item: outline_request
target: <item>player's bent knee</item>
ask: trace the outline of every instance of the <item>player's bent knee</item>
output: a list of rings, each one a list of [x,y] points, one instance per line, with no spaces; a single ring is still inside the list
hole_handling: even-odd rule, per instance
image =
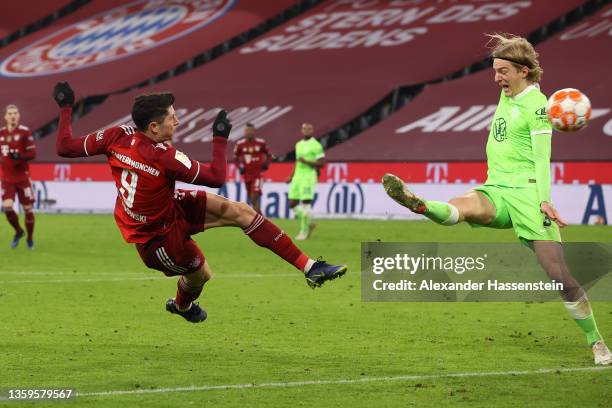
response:
[[[190,286],[197,287],[202,286],[213,277],[212,272],[210,268],[206,268],[204,264],[200,269],[194,272],[189,274],[183,275],[184,278]]]
[[[236,207],[238,214],[238,223],[242,226],[248,226],[252,220],[257,214],[255,210],[247,204],[242,202],[236,203]]]
[[[5,199],[7,200],[3,200],[2,205],[5,210],[10,209],[13,207],[14,203],[15,202],[11,199]]]

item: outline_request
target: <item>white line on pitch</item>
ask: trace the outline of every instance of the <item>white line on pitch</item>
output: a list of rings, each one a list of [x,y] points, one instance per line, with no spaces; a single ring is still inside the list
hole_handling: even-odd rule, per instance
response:
[[[0,281],[0,285],[11,284],[26,284],[59,283],[78,283],[101,282],[112,282],[135,281],[144,281],[167,280],[169,277],[157,276],[148,277],[144,276],[142,277],[129,277],[107,278],[75,279],[52,279],[30,280],[22,280]],[[286,274],[288,273],[280,274],[216,274],[214,278],[215,280],[220,279],[264,278],[291,277],[300,277],[300,275],[297,271],[296,273]],[[27,277],[27,272],[23,274]]]
[[[78,398],[79,397],[130,395],[187,392],[204,391],[256,388],[281,388],[298,387],[316,385],[326,385],[357,384],[375,382],[407,381],[422,380],[431,380],[449,378],[487,377],[504,376],[519,376],[545,374],[581,372],[590,371],[599,371],[611,369],[612,365],[607,367],[552,368],[546,368],[534,370],[511,371],[495,372],[472,372],[437,374],[407,375],[379,377],[369,377],[353,379],[318,380],[287,382],[277,382],[254,384],[238,384],[191,386],[187,387],[152,389],[122,390],[81,393],[77,393]]]

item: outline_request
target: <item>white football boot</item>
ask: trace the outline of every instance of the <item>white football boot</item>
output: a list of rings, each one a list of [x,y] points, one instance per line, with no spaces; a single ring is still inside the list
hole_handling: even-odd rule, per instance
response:
[[[382,177],[382,183],[387,195],[399,204],[407,208],[416,213],[421,214],[425,213],[427,209],[425,202],[409,190],[401,179],[393,174],[387,173]]]
[[[592,349],[592,353],[593,351],[595,365],[612,365],[612,354],[608,348],[601,339],[593,344]]]

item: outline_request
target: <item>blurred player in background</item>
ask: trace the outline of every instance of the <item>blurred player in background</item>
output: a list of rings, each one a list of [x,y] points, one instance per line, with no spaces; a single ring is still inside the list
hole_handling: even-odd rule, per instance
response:
[[[264,139],[255,137],[256,127],[251,123],[245,124],[245,136],[236,143],[234,149],[234,159],[247,189],[248,199],[255,211],[260,212],[260,207],[263,182],[262,174],[269,168],[270,160],[274,158],[268,149]]]
[[[325,157],[324,150],[320,142],[313,137],[314,130],[312,124],[304,123],[301,128],[303,139],[297,142],[295,148],[296,158],[296,162],[293,173],[289,178],[290,185],[288,199],[289,197],[289,206],[293,209],[300,224],[300,229],[298,235],[294,238],[297,240],[303,240],[308,239],[316,225],[312,221],[312,204],[316,190],[319,171],[325,164]]]
[[[295,246],[289,237],[275,225],[244,203],[235,202],[214,194],[203,191],[175,190],[176,180],[192,184],[220,187],[225,183],[227,141],[232,127],[224,111],[220,111],[213,124],[213,159],[209,165],[189,158],[167,143],[171,140],[179,123],[173,107],[174,97],[171,93],[141,95],[136,98],[132,110],[132,117],[137,129],[123,125],[106,129],[78,138],[72,138],[71,119],[74,94],[68,83],[62,82],[55,85],[53,96],[61,109],[56,148],[59,155],[65,157],[85,157],[95,155],[106,155],[118,190],[115,209],[115,220],[127,243],[134,243],[143,261],[148,267],[159,270],[168,276],[179,275],[176,297],[166,302],[166,310],[194,323],[204,321],[207,313],[194,302],[200,295],[204,285],[212,277],[212,271],[200,249],[190,235],[217,227],[240,227],[248,237],[258,245],[267,248],[304,273],[308,285],[313,288],[343,275],[347,270],[346,266],[333,266],[321,261],[314,261]]]
[[[550,278],[563,284],[562,296],[566,310],[582,329],[593,352],[596,365],[612,365],[612,355],[604,343],[585,292],[569,271],[565,262],[559,227],[567,226],[551,203],[550,191],[551,187],[550,166],[552,128],[546,116],[547,97],[539,90],[539,82],[543,72],[537,59],[538,54],[526,39],[510,35],[490,34],[495,81],[501,88],[501,95],[490,131],[486,148],[488,165],[488,177],[484,185],[451,200],[447,203],[422,199],[413,194],[397,176],[386,174],[382,179],[387,194],[397,202],[416,213],[424,215],[436,223],[448,226],[464,221],[474,225],[496,228],[513,228],[519,239],[533,250],[539,262]]]
[[[8,105],[5,110],[5,116],[6,126],[0,129],[0,155],[2,162],[2,175],[1,179],[2,191],[2,206],[9,224],[14,228],[15,234],[10,246],[15,249],[25,234],[19,223],[18,216],[13,207],[16,194],[25,213],[25,223],[27,234],[27,247],[32,250],[34,246],[33,236],[35,219],[32,209],[34,198],[30,176],[28,161],[35,158],[36,150],[32,134],[28,128],[20,124],[20,113],[18,107],[14,105]]]

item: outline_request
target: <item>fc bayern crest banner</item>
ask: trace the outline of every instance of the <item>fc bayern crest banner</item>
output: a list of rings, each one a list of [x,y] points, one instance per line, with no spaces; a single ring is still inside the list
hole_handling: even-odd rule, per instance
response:
[[[203,52],[259,24],[290,7],[295,0],[279,0],[258,3],[235,0],[139,0],[128,2],[121,0],[94,0],[69,16],[30,36],[25,37],[2,50],[0,54],[0,84],[4,104],[14,103],[21,107],[23,121],[32,128],[37,128],[57,116],[57,108],[49,95],[54,83],[61,80],[69,80],[79,96],[106,94],[130,87],[170,69]]]
[[[557,0],[549,2],[521,1],[387,1],[379,0],[357,1],[325,1],[320,5],[221,58],[163,83],[111,98],[75,125],[75,131],[81,135],[126,119],[135,94],[159,90],[173,90],[177,99],[176,107],[183,108],[182,123],[174,142],[181,150],[208,159],[211,149],[209,128],[219,107],[226,108],[235,124],[231,139],[242,137],[244,121],[257,122],[260,133],[268,142],[272,151],[278,155],[291,151],[299,138],[301,122],[312,122],[317,136],[342,126],[367,110],[396,87],[440,79],[481,59],[487,54],[485,32],[503,31],[525,35],[560,17],[581,4],[581,0]]]

